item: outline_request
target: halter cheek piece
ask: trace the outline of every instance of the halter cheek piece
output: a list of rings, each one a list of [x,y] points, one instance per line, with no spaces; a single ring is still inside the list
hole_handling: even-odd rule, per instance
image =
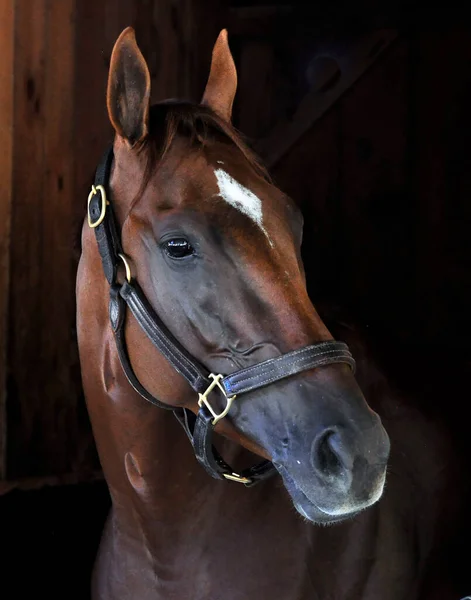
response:
[[[238,474],[224,461],[212,444],[213,426],[227,415],[236,397],[306,370],[334,363],[347,363],[354,371],[355,362],[346,344],[335,341],[327,341],[305,347],[226,375],[211,373],[192,356],[171,333],[153,309],[138,284],[132,279],[130,269],[122,248],[116,222],[107,192],[114,151],[110,148],[105,154],[96,172],[94,185],[88,199],[88,224],[94,231],[106,278],[110,286],[109,315],[122,368],[131,386],[145,399],[159,408],[172,410],[192,443],[197,460],[213,478],[231,480],[250,486],[275,474],[276,470],[270,461],[264,461]],[[140,383],[133,370],[127,350],[125,336],[125,315],[128,307],[145,334],[170,363],[188,382],[198,395],[199,410],[196,417],[189,409],[169,407],[151,395]],[[225,408],[218,414],[209,399],[216,387],[225,400]],[[118,283],[117,272],[121,264],[125,265],[126,279],[123,284]]]

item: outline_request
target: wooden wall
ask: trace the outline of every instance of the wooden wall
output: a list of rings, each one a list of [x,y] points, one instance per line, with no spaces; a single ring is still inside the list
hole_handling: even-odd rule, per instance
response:
[[[389,345],[442,361],[471,365],[469,339],[471,332],[471,276],[471,131],[470,126],[471,86],[471,30],[455,27],[408,27],[398,31],[398,36],[361,78],[273,164],[272,172],[277,183],[302,206],[306,222],[303,250],[313,300],[338,301],[365,327],[375,331],[383,346]],[[252,137],[270,139],[270,156],[277,144],[283,149],[285,140],[279,123],[291,124],[296,118],[296,108],[309,93],[307,82],[312,59],[323,53],[323,43],[332,54],[356,43],[343,32],[331,32],[325,42],[306,34],[310,26],[297,26],[296,39],[274,35],[247,35],[247,43],[239,39],[242,70],[247,63],[247,73],[240,73],[241,86],[236,117],[243,131],[246,124]],[[293,98],[277,93],[283,79]],[[259,76],[257,93],[249,94]],[[401,361],[395,361],[396,372],[401,372]],[[282,135],[270,135],[270,130],[280,130]],[[271,77],[271,83],[265,84],[265,76]]]
[[[362,323],[376,329],[385,340],[407,347],[424,348],[432,354],[463,363],[471,359],[468,342],[471,331],[470,303],[471,241],[471,136],[469,107],[471,103],[471,37],[469,31],[449,29],[432,32],[416,30],[402,33],[399,39],[371,69],[276,165],[275,175],[279,183],[302,204],[307,222],[304,254],[308,261],[311,292],[314,297],[326,294],[343,301]]]
[[[13,10],[9,3],[2,0],[0,4],[0,22],[5,33],[0,36],[0,97],[0,145],[2,149],[2,157],[0,161],[0,312],[0,480],[5,478],[6,440],[7,425],[6,420],[6,391],[7,363],[8,307],[9,262],[8,258],[10,225],[10,212],[12,188],[12,135],[13,97],[11,85],[4,85],[4,82],[11,82],[13,78]]]
[[[94,477],[99,468],[81,390],[75,328],[75,273],[77,257],[77,227],[83,215],[89,182],[101,153],[112,138],[105,110],[107,69],[114,41],[125,26],[135,26],[138,42],[150,65],[154,100],[177,96],[199,99],[207,77],[212,46],[220,29],[224,3],[214,0],[176,0],[158,2],[139,0],[0,0],[0,176],[0,482],[0,493],[19,481],[30,486],[43,481],[71,481]]]

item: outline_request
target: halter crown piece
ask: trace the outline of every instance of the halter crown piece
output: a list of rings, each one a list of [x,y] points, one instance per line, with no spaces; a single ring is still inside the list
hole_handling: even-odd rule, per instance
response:
[[[241,483],[248,487],[275,474],[276,470],[272,463],[266,460],[239,473],[235,472],[222,458],[212,443],[214,425],[229,413],[232,403],[243,394],[266,386],[303,371],[334,363],[346,363],[355,371],[355,362],[346,344],[338,341],[327,341],[311,345],[237,371],[229,375],[211,373],[182,346],[157,315],[136,281],[132,279],[128,261],[122,250],[117,224],[109,198],[108,187],[114,151],[109,147],[97,169],[94,184],[88,198],[88,224],[94,231],[106,278],[110,286],[109,315],[122,368],[131,386],[146,400],[158,407],[172,411],[191,441],[197,460],[213,478],[230,480]],[[125,335],[125,315],[128,307],[137,322],[152,343],[180,375],[184,377],[198,395],[199,410],[197,415],[185,408],[175,408],[161,402],[150,394],[139,381],[133,370],[127,350]],[[224,399],[225,407],[219,414],[208,397],[217,390]],[[118,266],[125,265],[126,277],[125,283],[119,283],[117,279]]]

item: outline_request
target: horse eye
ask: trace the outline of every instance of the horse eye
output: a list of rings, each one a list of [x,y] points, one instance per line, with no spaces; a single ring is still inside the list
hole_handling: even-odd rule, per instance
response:
[[[164,243],[164,248],[169,257],[176,259],[181,259],[189,256],[194,253],[194,249],[186,239],[182,238],[176,238],[168,241]]]

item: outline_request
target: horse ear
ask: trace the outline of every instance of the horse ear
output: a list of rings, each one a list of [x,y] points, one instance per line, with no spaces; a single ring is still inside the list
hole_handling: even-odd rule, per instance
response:
[[[211,66],[209,78],[202,99],[202,104],[207,105],[227,121],[231,120],[233,102],[236,93],[237,85],[237,73],[233,58],[228,43],[227,29],[223,29],[220,33],[213,49]]]
[[[128,27],[121,33],[114,46],[111,58],[107,91],[107,107],[110,120],[117,134],[126,140],[131,147],[144,139],[148,131],[150,92],[150,74],[145,60],[137,45],[133,28]]]

